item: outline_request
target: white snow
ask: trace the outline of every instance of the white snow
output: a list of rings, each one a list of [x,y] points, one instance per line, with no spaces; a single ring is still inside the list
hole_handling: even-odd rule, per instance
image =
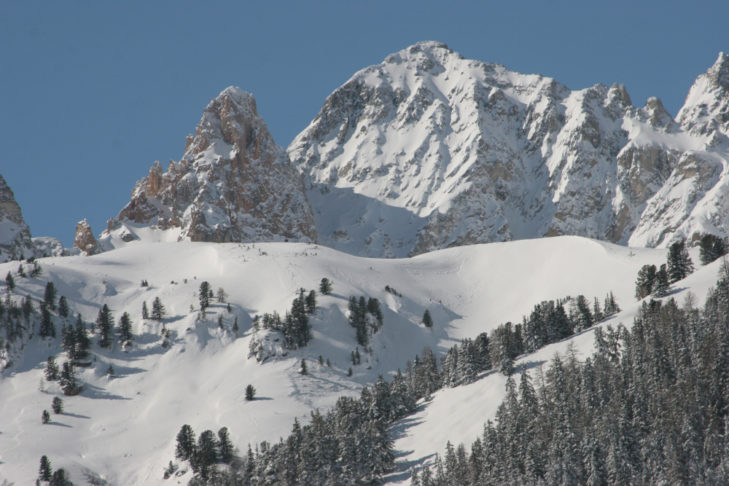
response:
[[[44,284],[49,278],[86,321],[94,321],[101,305],[107,303],[117,319],[126,310],[134,321],[136,340],[132,350],[101,350],[94,345],[94,364],[88,369],[76,368],[86,388],[78,397],[64,397],[66,414],[52,416],[53,425],[41,425],[41,413],[59,393],[57,384],[44,382],[44,391],[39,391],[46,356],[53,353],[63,363],[59,341],[31,341],[0,381],[0,478],[26,485],[34,480],[40,455],[48,455],[55,467],[65,467],[76,483],[87,473],[113,484],[136,485],[165,484],[161,473],[174,454],[175,435],[186,422],[197,432],[228,426],[234,443],[244,451],[247,444],[287,436],[295,416],[305,421],[313,408],[328,409],[342,393],[357,394],[362,386],[401,367],[426,345],[441,353],[462,337],[472,337],[508,320],[518,320],[541,300],[580,294],[602,298],[612,289],[622,307],[630,309],[635,275],[642,264],[664,261],[664,250],[631,249],[577,237],[559,237],[454,248],[401,260],[359,258],[316,245],[287,243],[253,244],[141,243],[98,255],[40,259],[43,273],[39,279],[18,278],[16,294],[42,299]],[[496,375],[475,385],[440,392],[416,417],[442,417],[404,430],[395,445],[415,460],[442,449],[446,439],[469,441],[470,423],[479,426],[497,403],[502,383]],[[313,289],[325,275],[335,283],[332,296],[319,296],[318,310],[312,321],[314,338],[307,347],[261,363],[248,357],[252,316],[266,312],[286,312],[299,287]],[[384,328],[371,339],[372,354],[365,353],[350,379],[345,375],[355,346],[354,332],[345,319],[349,295],[378,297],[384,309]],[[229,314],[223,304],[214,303],[204,322],[196,322],[198,303],[196,293],[202,280],[227,291],[233,312]],[[167,310],[172,346],[163,348],[159,323],[141,320],[142,301],[149,305],[159,295]],[[456,405],[453,393],[473,398],[480,415],[448,427],[440,412]],[[237,314],[242,337],[217,329],[219,314],[228,328]],[[259,400],[244,402],[244,388],[249,383],[257,387]],[[436,325],[431,331],[418,323],[427,307]],[[300,359],[307,359],[310,374],[304,378],[298,374]],[[17,268],[17,264],[0,264],[0,275]],[[332,368],[318,365],[318,356],[331,360]],[[117,374],[110,379],[105,373],[111,363]],[[386,284],[398,291],[401,297],[384,291]],[[484,390],[489,391],[492,401],[483,401]],[[140,287],[141,279],[149,280],[150,287]]]

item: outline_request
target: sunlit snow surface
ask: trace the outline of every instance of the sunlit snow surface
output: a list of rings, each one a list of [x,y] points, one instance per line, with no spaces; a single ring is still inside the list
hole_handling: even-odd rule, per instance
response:
[[[0,477],[21,485],[34,482],[40,457],[47,454],[55,468],[64,467],[76,484],[83,484],[85,474],[119,485],[173,484],[162,479],[164,467],[174,455],[175,436],[185,422],[197,432],[228,426],[233,442],[244,452],[249,442],[274,441],[288,434],[295,416],[306,422],[311,409],[327,410],[341,394],[358,394],[361,386],[401,368],[427,345],[441,353],[462,337],[473,337],[509,320],[518,322],[538,301],[579,294],[602,299],[611,289],[624,311],[609,322],[630,324],[637,308],[633,295],[635,276],[642,264],[664,262],[665,250],[627,248],[578,237],[561,237],[462,247],[425,254],[411,259],[365,259],[311,244],[277,243],[266,244],[140,243],[91,257],[48,258],[39,260],[44,272],[39,279],[18,278],[16,294],[42,299],[46,280],[53,279],[59,294],[67,296],[73,313],[80,312],[88,323],[95,320],[100,306],[107,303],[116,318],[128,311],[134,323],[135,345],[130,351],[93,349],[94,366],[76,369],[86,388],[78,397],[63,397],[66,414],[51,416],[52,424],[42,425],[40,416],[60,390],[42,379],[45,360],[51,353],[64,362],[59,340],[42,342],[34,338],[0,380]],[[421,404],[418,413],[393,426],[401,471],[442,450],[446,441],[470,443],[480,432],[483,422],[493,414],[502,396],[504,376],[492,373],[473,385],[439,391],[430,402]],[[300,287],[317,290],[322,276],[333,280],[333,294],[319,297],[316,315],[312,318],[313,340],[307,347],[261,363],[248,357],[252,317],[263,312],[286,312]],[[385,327],[371,339],[372,354],[362,353],[362,365],[352,367],[349,354],[355,349],[355,332],[345,320],[349,295],[377,297],[383,305]],[[214,301],[204,321],[198,321],[197,291],[203,279],[226,290],[232,311]],[[141,320],[142,301],[149,306],[158,295],[167,309],[166,325],[172,335],[172,346],[163,348],[158,322]],[[716,264],[702,269],[677,286],[690,288],[700,301],[717,274]],[[566,349],[567,341],[522,358],[525,363],[548,362],[554,352]],[[590,331],[570,339],[582,355],[592,348]],[[251,403],[244,400],[245,385],[254,384],[259,398]],[[419,322],[426,307],[436,323],[431,331]],[[0,265],[0,276],[17,269],[17,261]],[[299,375],[300,359],[307,359],[309,376]],[[241,329],[237,338],[229,330],[236,315]],[[331,361],[331,368],[318,363],[319,355]],[[218,329],[218,316],[222,314],[226,331]],[[106,373],[111,363],[116,371],[112,379]],[[406,480],[403,472],[394,474],[393,480]],[[385,291],[386,284],[401,295]],[[354,376],[346,377],[350,365]],[[149,288],[139,285],[146,278]]]

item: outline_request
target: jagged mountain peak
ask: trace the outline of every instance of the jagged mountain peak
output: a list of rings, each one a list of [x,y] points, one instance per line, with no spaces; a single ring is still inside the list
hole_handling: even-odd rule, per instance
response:
[[[729,56],[724,53],[720,52],[714,64],[704,73],[698,76],[690,89],[684,104],[678,114],[677,118],[682,127],[692,135],[704,137],[710,146],[715,147],[723,143],[727,143],[729,135]]]
[[[147,176],[136,184],[129,203],[110,224],[99,240],[103,248],[119,246],[141,238],[184,239],[195,241],[273,241],[277,240],[316,241],[316,233],[310,206],[305,196],[301,177],[291,164],[285,151],[275,143],[264,121],[258,114],[254,96],[236,87],[227,87],[207,105],[193,135],[188,136],[184,154],[179,162],[171,161],[166,172],[158,161],[154,163]],[[160,230],[150,235],[145,229]]]
[[[715,83],[725,89],[729,89],[729,55],[723,52],[719,52],[717,59],[713,65],[707,72],[708,77]]]

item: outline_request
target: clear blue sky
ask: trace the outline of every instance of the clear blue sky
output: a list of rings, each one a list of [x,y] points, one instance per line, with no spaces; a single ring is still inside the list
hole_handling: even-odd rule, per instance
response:
[[[693,80],[713,63],[719,51],[729,51],[729,1],[622,1],[600,2],[550,0],[536,1],[293,1],[94,1],[52,2],[7,0],[0,3],[0,173],[9,181],[34,236],[57,236],[70,247],[76,222],[86,216],[97,235],[127,202],[134,183],[146,174],[154,160],[180,159],[186,135],[193,131],[206,104],[228,85],[236,85],[254,94],[260,111],[277,142],[284,147],[314,118],[327,95],[359,69],[382,61],[389,54],[421,40],[439,40],[468,58],[500,63],[515,71],[549,75],[573,89],[616,82],[625,84],[635,105],[642,105],[648,96],[659,96],[673,115],[678,111]]]

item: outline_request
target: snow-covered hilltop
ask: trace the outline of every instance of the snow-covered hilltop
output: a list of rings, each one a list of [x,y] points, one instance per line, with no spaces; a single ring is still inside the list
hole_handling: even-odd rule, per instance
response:
[[[361,70],[329,97],[314,121],[289,145],[289,156],[307,178],[308,195],[315,212],[320,243],[357,254],[373,256],[402,256],[457,245],[564,234],[582,235],[637,246],[665,246],[674,236],[692,238],[700,231],[728,234],[727,187],[727,73],[728,57],[721,53],[715,65],[697,79],[676,122],[656,98],[650,98],[642,109],[633,106],[624,85],[598,85],[574,92],[550,78],[513,72],[500,65],[465,59],[441,43],[423,42],[388,56],[383,63]]]
[[[255,101],[251,95],[235,87],[229,87],[222,91],[206,108],[193,136],[188,137],[184,155],[179,162],[171,162],[166,172],[157,161],[150,170],[148,176],[138,182],[132,192],[131,200],[109,224],[99,240],[103,248],[115,247],[139,238],[149,237],[148,228],[157,229],[155,239],[223,242],[292,240],[305,242],[316,240],[314,221],[303,188],[301,177],[291,164],[284,150],[275,143],[262,119],[257,112]]]

